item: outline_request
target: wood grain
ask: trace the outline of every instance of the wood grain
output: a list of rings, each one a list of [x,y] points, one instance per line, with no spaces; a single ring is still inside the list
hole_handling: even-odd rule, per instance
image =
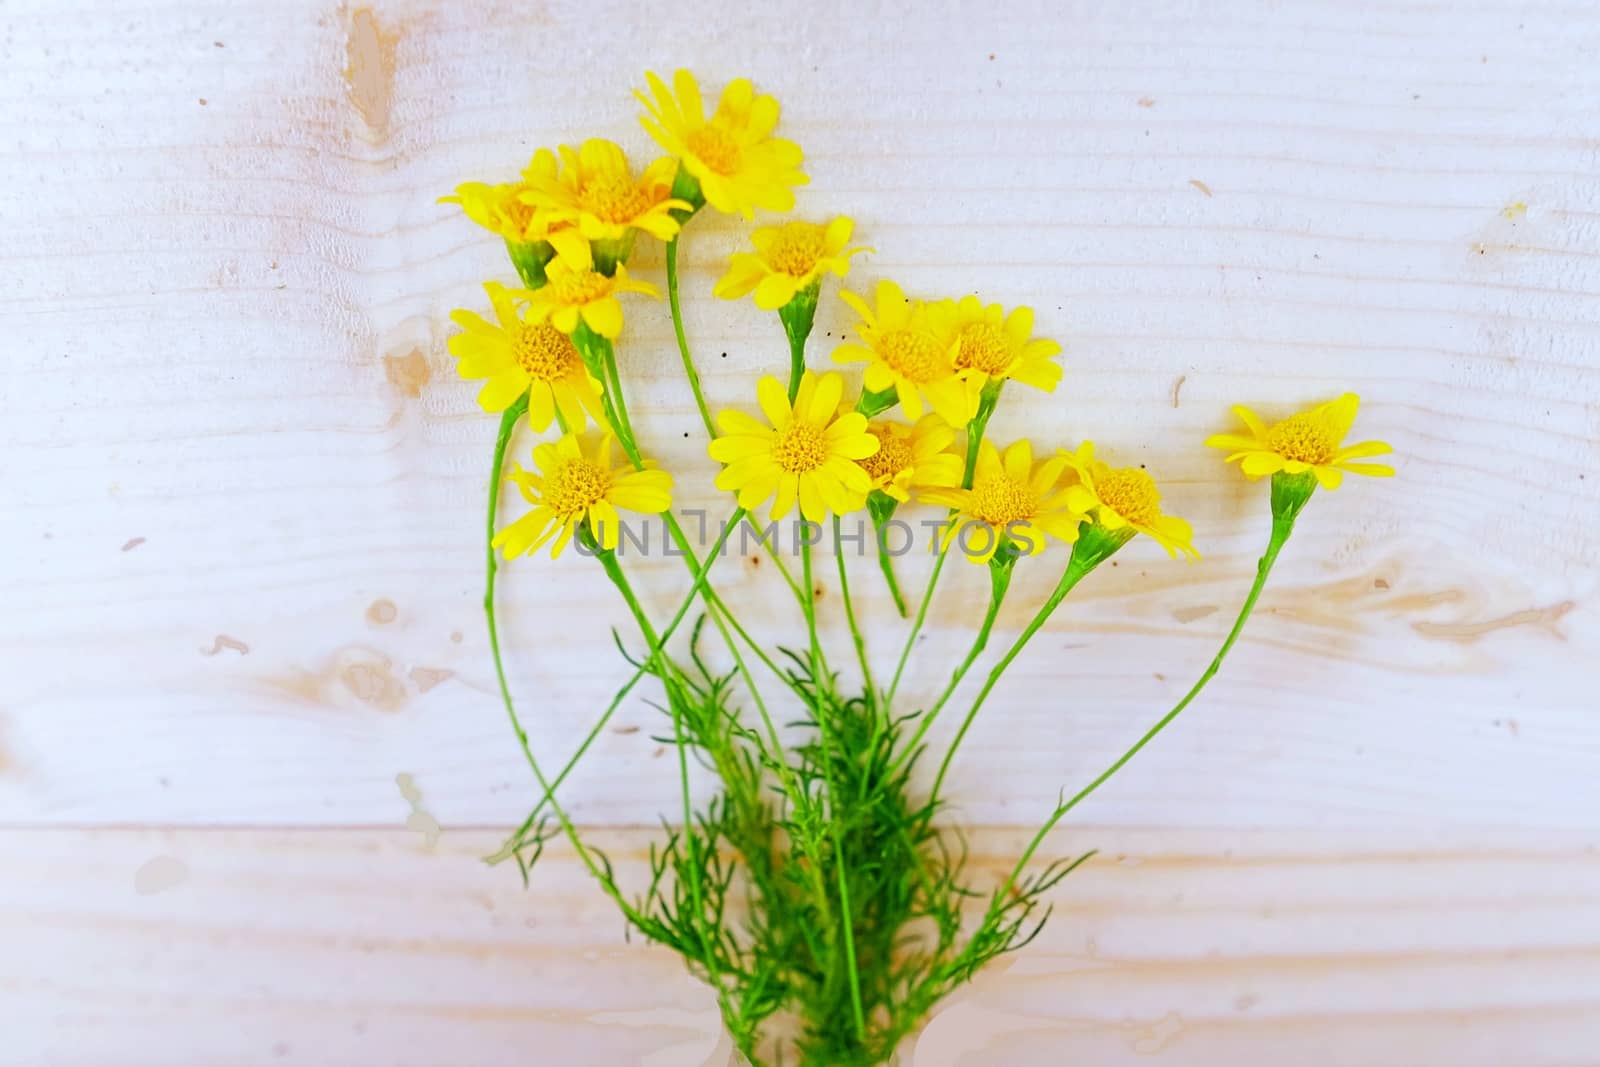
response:
[[[434,848],[401,831],[240,831],[36,830],[0,834],[9,874],[0,892],[0,924],[8,949],[0,962],[9,1062],[67,1064],[435,1064],[443,1062],[510,1063],[620,1063],[667,1067],[723,1067],[731,1062],[711,996],[668,951],[621,943],[615,914],[566,851],[553,849],[525,892],[514,869],[487,870],[476,860],[499,841],[494,833],[446,831]],[[1062,886],[1058,910],[1041,939],[955,996],[903,1053],[908,1067],[1077,1062],[1210,1064],[1304,1062],[1381,1067],[1591,1064],[1600,985],[1600,849],[1568,834],[1436,835],[1418,850],[1374,849],[1362,835],[1075,829],[1055,842],[1063,851],[1099,845],[1103,852]],[[638,876],[651,829],[598,833],[626,883]],[[992,877],[1026,839],[1021,831],[989,830],[974,840],[975,864]]]
[[[6,826],[6,999],[61,1062],[253,1062],[276,1055],[313,1062],[496,1062],[545,1044],[624,1062],[700,1063],[717,1053],[707,1002],[665,956],[617,945],[616,927],[569,871],[526,896],[466,860],[527,810],[532,789],[495,699],[481,614],[480,514],[493,425],[445,351],[450,308],[479,306],[483,279],[510,280],[499,243],[434,200],[461,181],[510,176],[536,146],[605,135],[648,157],[629,94],[646,70],[690,65],[711,85],[745,73],[784,101],[784,128],[807,152],[803,215],[851,214],[869,245],[849,282],[1028,304],[1067,351],[1061,391],[1006,398],[995,433],[1062,445],[1086,438],[1155,472],[1207,558],[1184,568],[1140,544],[1085,585],[1004,682],[950,780],[962,820],[1022,826],[1120,752],[1201,671],[1228,626],[1266,534],[1265,500],[1198,444],[1240,400],[1277,413],[1351,387],[1364,397],[1359,433],[1395,444],[1401,477],[1316,498],[1246,639],[1190,715],[1081,811],[1110,836],[1153,826],[1150,852],[1195,857],[1173,880],[1100,866],[1063,899],[1132,946],[1110,976],[1070,939],[1042,945],[943,1015],[915,1062],[1053,1064],[1062,1048],[1098,1064],[1171,1048],[1174,1062],[1274,1062],[1314,1048],[1320,1063],[1595,1063],[1595,886],[1585,848],[1600,840],[1600,472],[1600,27],[1585,4],[1401,3],[937,5],[915,14],[830,1],[642,9],[614,3],[32,2],[0,10],[0,630],[0,825]],[[622,678],[606,629],[625,620],[602,578],[576,560],[522,561],[505,572],[513,680],[548,760],[564,758]],[[747,402],[754,376],[784,363],[783,336],[766,316],[708,295],[744,226],[702,217],[685,238],[686,317],[714,406]],[[682,504],[720,511],[663,308],[632,306],[621,358],[651,452],[678,474]],[[670,804],[673,772],[642,692],[570,783],[569,804],[588,825],[643,826]],[[984,576],[962,568],[914,658],[913,699],[927,698],[970,639]],[[1210,847],[1258,831],[1294,856],[1325,855],[1336,829],[1371,907],[1328,895],[1329,863],[1286,861],[1264,888]],[[796,641],[771,569],[739,556],[717,572],[763,641]],[[1228,884],[1279,911],[1214,927],[1191,893]],[[882,663],[899,647],[873,567],[855,568]],[[676,560],[640,563],[649,608],[665,614],[685,586]],[[383,837],[422,810],[443,828],[440,860]],[[181,858],[185,880],[144,898],[129,870],[165,853]],[[999,636],[1015,635],[1053,574],[1018,583]],[[812,358],[819,365],[851,317],[825,297]],[[491,920],[538,903],[570,921],[531,929]],[[1416,862],[1437,834],[1500,844]],[[836,589],[824,579],[823,614],[842,652]],[[642,247],[637,272],[660,282],[660,249]],[[1205,955],[1249,942],[1236,971]],[[143,884],[166,887],[178,868],[159,863]],[[372,1010],[367,1048],[350,1005]]]

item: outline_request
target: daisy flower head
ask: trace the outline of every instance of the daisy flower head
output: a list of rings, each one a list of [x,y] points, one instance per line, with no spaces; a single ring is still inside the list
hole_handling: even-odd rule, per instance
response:
[[[451,203],[459,205],[468,218],[512,243],[533,243],[547,240],[551,233],[567,227],[570,223],[524,201],[522,196],[536,185],[555,178],[558,168],[556,155],[547,149],[540,149],[535,153],[519,182],[490,184],[479,182],[465,183],[457,187],[454,194],[439,198],[439,203]]]
[[[900,503],[910,502],[912,491],[959,486],[964,467],[961,457],[948,450],[954,439],[954,430],[937,415],[929,413],[912,425],[889,421],[875,421],[868,424],[867,432],[879,440],[879,450],[857,462],[870,476],[872,489],[883,493]]]
[[[967,295],[959,301],[945,300],[933,306],[931,315],[941,336],[953,338],[956,348],[953,360],[957,375],[980,389],[991,380],[1013,380],[1052,393],[1062,377],[1062,367],[1052,359],[1061,353],[1062,347],[1057,342],[1033,337],[1034,313],[1030,307],[1017,307],[1007,315],[1000,304],[983,305],[975,295]]]
[[[653,71],[646,74],[650,94],[634,92],[647,113],[640,118],[646,131],[697,183],[704,201],[720,212],[752,218],[757,207],[781,213],[794,207],[793,187],[809,182],[799,168],[803,154],[795,143],[771,136],[779,118],[779,103],[771,96],[756,94],[750,80],[740,78],[726,85],[715,112],[707,119],[698,83],[688,70],[676,71],[671,89]]]
[[[1066,487],[1066,503],[1074,510],[1091,515],[1094,521],[1109,531],[1129,529],[1148,535],[1165,549],[1174,559],[1180,553],[1194,561],[1200,557],[1192,545],[1192,527],[1182,519],[1161,513],[1159,493],[1153,479],[1144,469],[1135,467],[1114,468],[1096,457],[1094,443],[1085,440],[1076,451],[1063,450],[1060,454],[1066,459],[1069,479],[1076,475],[1076,481]]]
[[[977,411],[978,394],[957,376],[954,364],[956,340],[941,338],[925,303],[908,299],[898,285],[890,281],[880,281],[875,291],[875,310],[856,294],[845,291],[839,296],[862,317],[856,328],[864,344],[844,343],[835,348],[831,358],[838,364],[865,363],[864,385],[872,393],[894,392],[908,418],[920,419],[928,406],[953,426],[965,425]]]
[[[577,149],[564,145],[560,147],[562,170],[528,181],[519,199],[549,217],[570,224],[589,242],[624,241],[634,231],[643,231],[665,242],[678,234],[679,224],[673,210],[690,211],[691,204],[669,197],[676,165],[666,157],[650,165],[636,178],[621,147],[606,139],[589,139]]]
[[[853,220],[841,216],[824,225],[801,221],[791,221],[778,226],[756,228],[750,237],[757,252],[739,252],[732,255],[729,272],[715,285],[714,295],[726,299],[737,299],[753,293],[756,305],[763,310],[780,310],[802,292],[818,286],[825,272],[841,277],[847,274],[852,256],[868,249],[858,247],[846,249],[853,230]]]
[[[630,279],[624,265],[617,263],[614,275],[607,275],[596,269],[589,243],[572,230],[551,235],[557,254],[547,268],[547,284],[530,294],[530,314],[539,322],[547,321],[562,333],[572,335],[580,321],[595,334],[613,341],[620,333],[624,322],[618,294],[636,291],[659,299],[659,292],[650,284]]]
[[[1394,475],[1392,466],[1355,461],[1392,452],[1391,447],[1385,442],[1369,441],[1347,446],[1342,444],[1353,423],[1359,404],[1358,395],[1348,392],[1337,399],[1293,415],[1268,427],[1252,410],[1239,404],[1232,409],[1249,430],[1248,434],[1218,434],[1207,439],[1206,446],[1230,450],[1227,462],[1239,461],[1242,472],[1251,480],[1281,472],[1294,476],[1310,471],[1322,487],[1331,490],[1340,486],[1344,473],[1383,477]]]
[[[718,412],[717,423],[722,433],[707,446],[710,457],[726,465],[714,484],[719,490],[736,492],[739,505],[749,511],[772,499],[771,519],[782,519],[798,502],[801,515],[809,522],[820,523],[830,514],[839,515],[862,508],[873,480],[858,462],[878,452],[880,440],[868,431],[866,417],[856,412],[840,412],[844,380],[837,371],[820,375],[805,371],[792,406],[783,385],[773,376],[763,377],[758,384],[758,402],[766,421],[732,408]]]
[[[448,348],[457,358],[457,371],[464,379],[488,379],[477,397],[482,409],[491,413],[502,412],[526,393],[528,399],[528,422],[535,432],[547,430],[559,410],[567,427],[582,428],[591,414],[598,425],[605,425],[600,386],[588,372],[571,338],[546,322],[532,321],[522,310],[531,294],[489,281],[485,287],[496,321],[492,323],[472,311],[457,309],[450,316],[465,332],[450,337]]]
[[[621,519],[618,509],[645,514],[659,514],[671,507],[671,474],[652,468],[637,470],[625,463],[621,469],[612,467],[614,437],[609,433],[566,434],[557,442],[540,443],[532,450],[536,472],[514,467],[507,476],[534,509],[496,534],[491,545],[501,548],[506,558],[534,552],[551,543],[551,558],[557,558],[582,525],[600,548],[613,551],[619,542]]]
[[[1080,526],[1089,517],[1072,507],[1066,490],[1057,487],[1068,460],[1058,456],[1035,462],[1031,443],[1024,439],[1011,444],[1002,454],[989,439],[980,442],[972,488],[932,488],[918,493],[918,500],[957,509],[941,543],[946,549],[955,541],[973,563],[988,563],[1004,543],[1030,555],[1044,550],[1047,536],[1070,544],[1077,540]]]

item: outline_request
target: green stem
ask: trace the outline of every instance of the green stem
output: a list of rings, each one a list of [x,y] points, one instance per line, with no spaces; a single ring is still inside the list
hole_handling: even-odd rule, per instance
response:
[[[503,476],[505,455],[518,420],[527,409],[528,399],[525,394],[503,412],[493,451],[488,497],[486,542],[487,548],[485,593],[483,601],[492,653],[500,689],[508,713],[520,734],[520,728],[506,681],[495,610],[495,596],[498,567],[497,555],[492,543],[497,532],[499,499]]]
[[[483,603],[497,681],[502,701],[525,758],[555,812],[564,834],[587,869],[630,921],[643,932],[653,928],[648,919],[627,903],[611,878],[601,870],[580,838],[564,809],[554,798],[552,788],[532,751],[528,736],[517,715],[506,678],[495,609],[495,595],[498,566],[494,549],[491,543],[487,549],[486,589]],[[496,529],[500,488],[505,456],[517,420],[526,409],[527,400],[525,395],[503,413],[493,452],[487,514],[487,541],[492,542]]]
[[[778,771],[788,801],[799,818],[809,810],[810,799],[794,775],[771,713],[729,630],[730,624],[770,670],[792,687],[793,681],[739,625],[719,596],[705,583],[699,589],[714,625],[727,646],[737,670],[757,708],[771,748],[767,758]],[[601,338],[592,350],[605,382],[605,407],[632,465],[641,470],[644,465],[628,412],[613,345]],[[717,435],[705,403],[684,334],[678,291],[676,263],[677,237],[667,245],[667,266],[670,303],[676,336],[690,384],[709,436],[714,439]],[[693,549],[675,516],[669,510],[664,516],[666,528],[691,571],[700,566]],[[821,913],[827,915],[831,910],[817,871],[812,881]],[[581,326],[574,339],[581,347],[593,338]],[[742,515],[742,509],[729,524],[730,530]],[[683,181],[687,174],[680,168],[678,183]],[[698,193],[685,199],[698,204]],[[680,761],[685,757],[683,745],[679,743]],[[679,220],[686,223],[692,212]]]
[[[944,546],[940,551],[921,598],[916,616],[901,653],[885,699],[886,707],[893,709],[893,702],[918,634],[922,628],[932,600],[933,593],[948,555],[949,546]]]
[[[843,846],[841,807],[833,770],[835,747],[822,693],[825,675],[817,626],[814,600],[807,596],[805,609],[814,693],[814,710],[823,747],[830,812],[829,824],[834,848],[833,860],[840,898],[840,931],[845,948],[846,962],[857,1040],[865,1037],[865,1016],[861,996],[854,940],[854,923],[846,868],[848,863]],[[808,539],[801,543],[803,587],[809,592],[813,588],[811,544]],[[842,760],[848,757],[840,750],[837,757]]]
[[[967,450],[961,488],[970,489],[973,483],[978,454],[990,419],[997,405],[1003,380],[994,380],[984,388],[976,415],[968,422]],[[947,544],[941,548],[938,560],[932,572],[898,663],[886,700],[891,709],[894,694],[924,622],[950,546]]]
[[[806,368],[805,357],[805,345],[813,327],[820,291],[821,282],[820,278],[798,292],[777,311],[790,344],[791,368],[788,390],[788,398],[791,405],[795,402],[801,380]]]
[[[1113,776],[1169,725],[1187,708],[1219,670],[1224,659],[1237,641],[1266,584],[1270,571],[1292,531],[1298,506],[1289,514],[1280,513],[1276,507],[1272,531],[1266,551],[1259,561],[1257,575],[1234,623],[1218,652],[1201,676],[1179,702],[1103,772],[1071,798],[1059,804],[1050,817],[1033,837],[991,905],[991,917],[999,903],[1003,901],[1045,838],[1063,817]]]
[[[551,803],[553,790],[558,790],[604,730],[626,697],[649,672],[648,666],[641,664],[614,696],[610,703],[554,779],[550,790],[543,795],[519,828],[500,850],[485,859],[491,864],[501,862],[511,857],[524,834],[533,827],[546,804]],[[695,574],[693,587],[680,603],[658,640],[649,650],[645,664],[661,652],[686,617],[708,579],[709,571],[720,556],[722,546],[734,526],[744,513],[740,508],[724,527],[720,537]]]
[[[886,528],[898,507],[898,501],[881,490],[875,490],[868,494],[867,504],[875,535],[878,563],[900,618],[907,618],[908,612],[905,601],[897,579],[891,554],[887,551]]]
[[[869,709],[876,705],[878,695],[874,684],[864,638],[855,615],[848,579],[844,554],[840,549],[840,518],[834,516],[835,552],[838,568],[841,599],[857,656],[863,675]]]
[[[715,438],[716,430],[704,397],[699,374],[695,367],[687,341],[681,311],[677,258],[680,235],[667,243],[665,257],[669,304],[677,343],[687,379],[708,435]]]
[[[805,337],[798,338],[790,335],[791,370],[787,393],[790,404],[793,404],[797,396],[800,383],[805,370]]]
[[[988,607],[969,652],[953,674],[945,689],[935,703],[923,717],[911,739],[891,766],[890,774],[903,763],[913,757],[921,741],[985,648],[1009,586],[1012,567],[1016,561],[1014,556],[991,572],[991,594]]]
[[[692,832],[693,819],[687,751],[683,722],[682,696],[674,691],[678,686],[670,676],[663,655],[658,651],[651,656],[652,668],[665,685],[672,713],[675,745],[677,751],[685,845],[689,851],[688,866],[691,873],[689,889],[695,912],[695,927],[700,940],[703,961],[726,1010],[726,994],[719,977],[709,935],[705,927],[703,870],[696,838]],[[647,644],[658,649],[661,643],[613,551],[603,549],[595,553],[609,577],[622,596]]]
[[[937,799],[944,779],[963,740],[988,696],[1006,670],[1072,589],[1095,565],[1082,563],[1075,553],[1057,587],[996,665],[990,671],[982,688],[964,719],[943,760],[930,792],[930,808]]]
[[[781,760],[782,751],[777,732],[753,678],[746,667],[729,632],[730,624],[778,678],[793,687],[793,681],[742,628],[722,600],[709,585],[704,585],[701,593],[713,622],[728,647],[738,669],[764,719],[774,751],[773,758]],[[605,381],[605,403],[612,420],[612,425],[630,461],[636,469],[644,469],[645,465],[630,418],[617,364],[614,347],[610,342],[583,331],[580,346],[589,345]],[[691,572],[700,566],[693,548],[676,517],[669,511],[663,515],[665,526]]]
[[[899,616],[903,618],[908,617],[908,609],[894,569],[892,557],[887,553],[882,551],[880,546],[880,550],[876,553],[879,565]]]

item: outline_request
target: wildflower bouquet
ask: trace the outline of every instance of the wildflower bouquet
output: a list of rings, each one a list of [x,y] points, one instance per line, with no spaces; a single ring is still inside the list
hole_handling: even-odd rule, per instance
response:
[[[1269,425],[1245,407],[1234,408],[1246,431],[1210,438],[1251,480],[1270,476],[1271,532],[1257,574],[1217,655],[1188,693],[1102,774],[1055,806],[1003,881],[980,892],[968,879],[960,833],[942,819],[941,789],[963,740],[1005,671],[1076,586],[1141,533],[1175,558],[1198,559],[1189,524],[1165,513],[1156,484],[1144,468],[1112,466],[1091,441],[1055,450],[989,440],[986,430],[1000,400],[1019,387],[1053,393],[1062,376],[1059,344],[1035,336],[1034,313],[977,299],[923,301],[882,280],[867,296],[839,293],[860,322],[830,359],[861,374],[815,368],[806,350],[826,276],[846,277],[858,252],[850,218],[756,227],[714,292],[776,314],[792,353],[786,373],[761,377],[750,404],[710,413],[680,313],[677,250],[684,228],[705,208],[752,219],[756,210],[789,212],[803,183],[800,148],[774,135],[780,106],[743,79],[729,83],[709,117],[694,77],[680,70],[670,86],[648,74],[642,124],[667,155],[636,172],[619,146],[602,140],[536,153],[518,182],[462,185],[449,200],[503,239],[521,285],[485,284],[489,317],[457,310],[450,347],[463,378],[483,380],[480,406],[501,416],[489,480],[486,617],[503,702],[541,795],[493,861],[515,859],[526,876],[548,841],[562,835],[632,930],[679,953],[714,991],[731,1038],[750,1063],[884,1064],[939,1000],[992,960],[1027,943],[1046,921],[1049,893],[1088,856],[1034,864],[1049,831],[1179,715],[1221,666],[1314,490],[1338,488],[1343,474],[1391,475],[1366,459],[1389,450],[1379,442],[1344,445],[1358,402],[1348,395]],[[632,673],[558,774],[539,763],[506,683],[494,605],[498,559],[572,547],[605,570],[639,628]],[[665,286],[681,362],[731,506],[714,544],[695,544],[671,512],[673,479],[643,453],[616,353],[625,332],[624,301],[659,294],[626,266],[639,236],[665,241]],[[586,843],[557,797],[560,787],[624,700],[647,675],[662,692],[681,784],[643,887],[624,888],[604,855]],[[892,677],[874,677],[844,553],[833,552],[856,682],[846,683],[819,631],[813,572],[824,533],[860,512],[878,534],[879,564],[902,616],[914,611]],[[988,570],[990,593],[974,642],[931,704],[902,703],[900,683],[951,554]],[[799,611],[794,647],[774,652],[749,634],[712,575],[732,531],[762,538]],[[619,551],[631,515],[659,516],[685,568],[688,590],[669,618],[652,617],[635,594]],[[898,510],[928,507],[936,561],[920,598],[908,605],[896,581],[892,557],[916,532]],[[1019,595],[1043,601],[967,702],[954,697],[983,654],[1016,574]],[[691,800],[690,758],[715,773],[716,794],[697,807]],[[505,461],[520,421],[538,436],[529,467]],[[929,752],[929,729],[965,704],[945,751]],[[796,513],[798,567],[783,560],[778,521]],[[501,483],[512,483],[529,508],[501,527]]]

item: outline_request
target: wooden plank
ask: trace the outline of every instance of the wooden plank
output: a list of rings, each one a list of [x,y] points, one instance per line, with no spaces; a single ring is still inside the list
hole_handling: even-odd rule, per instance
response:
[[[513,869],[485,870],[475,859],[497,843],[495,834],[445,831],[434,848],[401,831],[36,830],[0,833],[8,874],[0,889],[0,1013],[15,1062],[134,1065],[527,1063],[621,1063],[668,1067],[729,1064],[712,998],[667,951],[623,943],[615,914],[564,849],[552,849],[526,892]],[[1600,849],[1595,838],[1564,834],[1437,835],[1423,848],[1397,847],[1360,835],[1076,828],[1049,843],[1060,851],[1099,845],[1104,851],[1056,893],[1057,911],[1040,939],[953,998],[905,1055],[915,1067],[976,1067],[983,1064],[1144,1063],[1151,1054],[1192,1065],[1297,1062],[1403,1067],[1589,1064],[1600,1029]],[[974,840],[976,869],[987,879],[1022,846],[1020,831],[987,831]],[[628,883],[653,830],[598,834]]]
[[[1040,329],[1069,345],[1062,393],[1007,398],[996,431],[1067,443],[1085,434],[1162,475],[1172,509],[1195,520],[1206,562],[1184,569],[1142,544],[1084,589],[1006,683],[952,782],[969,818],[1011,822],[1097,770],[1198,673],[1225,629],[1264,535],[1264,500],[1198,445],[1242,398],[1276,411],[1353,386],[1368,397],[1360,432],[1396,443],[1402,477],[1318,498],[1246,643],[1206,701],[1095,809],[1104,822],[1227,825],[1433,821],[1591,826],[1596,799],[1594,701],[1600,435],[1600,192],[1593,183],[1597,25],[1574,10],[1505,3],[1476,8],[1310,3],[1230,17],[1180,3],[1138,13],[1048,6],[914,19],[885,50],[875,23],[826,4],[728,13],[663,51],[658,20],[595,16],[592,4],[552,3],[520,14],[475,3],[340,9],[307,2],[260,11],[245,4],[11,9],[0,95],[5,101],[2,316],[17,372],[0,395],[4,499],[0,819],[11,824],[388,822],[396,772],[415,773],[446,822],[498,824],[521,814],[526,780],[492,695],[479,598],[479,515],[492,421],[478,412],[444,349],[449,308],[477,303],[479,279],[507,276],[498,244],[433,199],[463,179],[510,174],[534,145],[604,133],[647,155],[628,94],[645,66],[684,61],[713,81],[748,70],[779,95],[814,176],[803,210],[852,213],[875,248],[851,283],[892,275],[926,295],[969,291],[1038,307]],[[549,759],[568,753],[621,676],[605,630],[625,620],[595,568],[528,560],[508,573],[506,612],[515,679]],[[783,354],[775,324],[707,294],[743,226],[707,217],[686,238],[688,319],[715,404],[738,403]],[[637,307],[622,352],[651,449],[678,473],[684,504],[717,507],[663,313]],[[574,809],[597,822],[647,820],[670,789],[670,770],[651,761],[653,713],[635,701],[574,786]],[[950,586],[914,662],[913,699],[926,699],[969,639],[984,578],[968,571]],[[764,638],[798,640],[772,574],[730,560],[727,586]],[[665,613],[685,582],[672,560],[642,566],[651,608]],[[1059,561],[1029,568],[1000,636],[1014,635]],[[830,297],[821,314],[818,359],[849,318]],[[578,45],[606,60],[575,79],[563,61]],[[887,610],[869,565],[856,575],[876,619]],[[892,660],[899,629],[875,623],[876,657]],[[659,279],[660,250],[643,247],[638,270]],[[797,52],[795,25],[827,30]]]
[[[1086,585],[1019,663],[972,734],[949,788],[987,866],[1017,852],[1016,831],[1116,756],[1202,670],[1227,627],[1265,535],[1264,500],[1198,446],[1242,399],[1276,413],[1350,387],[1365,396],[1361,432],[1396,444],[1401,478],[1319,495],[1246,639],[1203,702],[1091,803],[1056,844],[1107,850],[1067,885],[1047,936],[948,1005],[906,1059],[928,1065],[1172,1062],[1403,1065],[1594,1064],[1600,1013],[1595,667],[1600,651],[1600,193],[1599,26],[1586,5],[1291,2],[1266,8],[1023,2],[886,20],[839,0],[654,14],[609,4],[33,1],[0,14],[0,552],[0,1028],[19,1063],[162,1063],[726,1063],[710,999],[666,953],[620,944],[616,920],[567,858],[552,855],[532,890],[475,862],[533,800],[496,699],[478,602],[483,481],[492,429],[447,356],[448,313],[508,274],[499,245],[434,200],[463,180],[510,176],[535,146],[606,135],[648,158],[628,94],[647,67],[693,66],[710,85],[746,73],[784,101],[784,128],[808,153],[804,215],[851,214],[874,254],[857,261],[853,287],[891,276],[915,292],[1025,303],[1069,350],[1061,393],[1007,396],[995,433],[1066,445],[1086,436],[1156,473],[1207,557],[1186,569],[1139,545]],[[623,676],[606,631],[626,621],[600,576],[571,560],[518,562],[504,584],[513,680],[547,760],[568,753]],[[708,295],[745,226],[703,217],[685,240],[686,315],[714,405],[740,403],[786,353],[771,321]],[[719,508],[663,311],[635,306],[622,349],[633,405],[684,506]],[[643,691],[576,775],[566,796],[585,823],[640,826],[672,803],[673,776]],[[910,699],[926,700],[970,639],[984,576],[959,569],[914,657]],[[739,555],[719,572],[762,641],[798,640],[771,568]],[[872,566],[855,567],[881,666],[899,649]],[[685,585],[674,560],[640,563],[649,609],[664,615]],[[1019,584],[995,644],[1015,634],[1055,573],[1044,563]],[[818,366],[851,317],[830,297],[819,315]],[[843,651],[836,587],[822,579],[828,639]],[[646,839],[622,828],[605,838],[626,865]],[[660,249],[642,247],[637,273],[660,282]]]

